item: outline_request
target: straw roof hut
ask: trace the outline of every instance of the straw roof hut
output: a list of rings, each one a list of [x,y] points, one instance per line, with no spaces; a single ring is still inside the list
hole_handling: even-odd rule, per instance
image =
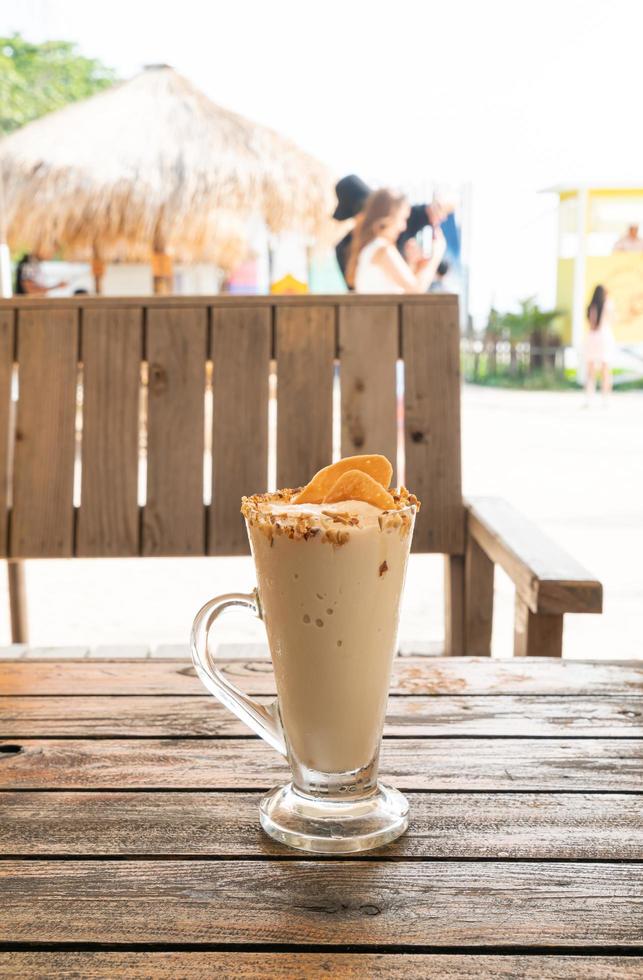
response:
[[[332,206],[332,176],[320,162],[277,133],[216,105],[172,68],[160,65],[148,68],[130,80],[37,120],[0,141],[0,175],[3,181],[8,239],[13,247],[26,246],[45,255],[61,251],[67,256],[90,253],[96,258],[132,257],[143,250],[163,257],[172,254],[181,259],[213,258],[218,242],[242,239],[243,218],[260,214],[271,231],[298,230],[313,236],[326,226]]]
[[[171,241],[168,250],[174,262],[187,264],[202,261],[213,263],[228,275],[247,257],[251,250],[249,231],[247,223],[242,216],[229,211],[218,210],[205,218],[201,237],[192,241],[179,241],[175,246]],[[65,261],[88,262],[98,264],[113,262],[149,263],[154,251],[148,241],[121,238],[97,243],[86,238],[79,239],[72,244],[61,245],[57,240],[49,240],[44,229],[39,235],[35,229],[35,237],[29,240],[29,249],[47,258],[63,254]],[[13,234],[10,239],[13,248],[25,247],[25,238],[18,240]],[[94,261],[100,257],[100,263]]]

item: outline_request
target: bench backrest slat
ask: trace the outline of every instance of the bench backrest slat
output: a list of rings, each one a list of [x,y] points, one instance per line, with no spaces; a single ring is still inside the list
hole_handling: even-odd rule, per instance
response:
[[[11,534],[11,554],[45,557],[68,557],[74,554],[74,520],[73,499],[78,341],[78,313],[72,309],[21,309],[18,318],[19,395],[15,440]]]
[[[246,531],[240,512],[240,498],[267,486],[268,458],[268,422],[269,378],[272,342],[271,308],[240,307],[213,310],[211,356],[213,364],[212,501],[209,518],[208,553],[215,555],[234,555],[247,553],[248,547]]]
[[[87,557],[134,556],[140,554],[139,512],[137,495],[138,481],[140,365],[143,349],[143,314],[141,309],[106,310],[89,308],[82,313],[83,407],[82,454],[82,496],[77,523],[76,554]]]
[[[178,309],[152,309],[147,312],[146,347],[148,366],[147,445],[147,496],[143,520],[143,554],[147,556],[203,555],[205,539],[205,511],[203,501],[203,476],[205,365],[207,350],[207,309],[197,307]]]
[[[383,452],[402,468],[397,474],[423,501],[414,542],[415,551],[462,554],[464,526],[460,468],[459,338],[457,300],[451,296],[342,296],[326,297],[189,297],[58,300],[27,298],[0,301],[0,552],[12,558],[228,555],[247,553],[247,541],[239,510],[240,496],[268,488],[269,455],[275,464],[277,486],[300,486],[337,454]],[[17,352],[18,405],[10,403],[14,348]],[[271,371],[276,379],[276,403],[268,402]],[[80,477],[74,502],[75,460]],[[269,416],[269,403],[276,407],[276,426]],[[398,400],[402,379],[405,387],[403,405]]]
[[[315,298],[311,296],[311,305],[277,308],[276,326],[277,380],[278,399],[277,418],[277,484],[281,487],[295,487],[305,484],[316,471],[329,463],[332,455],[332,415],[333,373],[335,350],[335,308],[325,305],[314,305]]]
[[[406,481],[423,503],[417,519],[413,545],[414,551],[460,554],[464,547],[464,517],[461,494],[459,339],[456,307],[436,307],[433,317],[427,317],[421,306],[404,305],[402,309],[402,339],[405,368],[405,439]]]
[[[384,453],[394,465],[393,483],[396,483],[397,453],[396,366],[399,353],[399,313],[397,305],[388,306],[339,306],[339,347],[341,370],[341,455],[346,456],[364,453]]]

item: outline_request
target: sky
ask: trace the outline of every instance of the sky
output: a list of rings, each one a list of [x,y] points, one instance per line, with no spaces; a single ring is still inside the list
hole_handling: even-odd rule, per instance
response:
[[[216,0],[110,0],[109,5],[73,0],[0,0],[0,34],[16,30],[34,41],[57,38],[77,41],[83,54],[100,58],[126,79],[149,63],[169,63],[221,104],[282,132],[327,163],[338,176],[355,171],[374,185],[393,184],[417,197],[431,185],[471,186],[470,242],[472,310],[479,321],[492,303],[504,310],[521,298],[535,293],[544,304],[553,304],[556,260],[556,197],[539,191],[562,182],[643,178],[643,128],[639,109],[643,84],[643,5],[637,0],[547,0],[531,3],[502,0],[450,0],[438,3],[428,0],[308,0],[236,0],[233,4]]]

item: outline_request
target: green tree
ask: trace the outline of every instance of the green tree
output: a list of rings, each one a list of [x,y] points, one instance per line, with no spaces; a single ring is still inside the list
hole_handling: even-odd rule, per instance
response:
[[[10,37],[0,37],[0,134],[6,134],[39,117],[71,102],[85,98],[110,86],[115,80],[114,72],[97,60],[79,55],[76,44],[65,41],[49,41],[39,44],[30,43],[17,33]]]
[[[561,314],[561,310],[542,310],[535,301],[535,297],[531,297],[520,302],[520,311],[516,313],[507,313],[498,315],[495,310],[494,326],[505,332],[512,343],[529,340],[531,345],[530,364],[532,369],[542,368],[544,364],[543,348],[556,346],[560,340],[558,332],[553,328],[553,324]]]

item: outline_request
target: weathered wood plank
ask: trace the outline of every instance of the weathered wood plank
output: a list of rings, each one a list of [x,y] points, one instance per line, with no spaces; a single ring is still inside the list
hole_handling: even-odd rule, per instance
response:
[[[532,656],[562,657],[563,631],[563,614],[539,613],[534,613],[520,595],[515,595],[514,639],[513,653],[515,657]]]
[[[285,761],[260,740],[231,738],[203,740],[77,740],[67,739],[3,741],[0,745],[0,789],[71,789],[157,788],[264,789],[288,777]],[[611,792],[640,791],[643,780],[643,742],[635,739],[512,739],[476,738],[464,739],[384,739],[381,768],[384,777],[403,790],[546,791],[590,791]],[[2,745],[18,744],[19,751],[4,751]]]
[[[625,980],[640,976],[643,969],[643,957],[630,956],[482,955],[357,953],[263,953],[241,952],[229,952],[34,952],[0,953],[0,974],[9,979],[49,980],[52,976],[69,979],[81,977],[87,980],[112,980],[117,977],[127,980],[147,980],[151,977],[172,980],[178,977],[205,980],[215,976],[234,977],[238,980],[254,980],[258,977],[280,980],[354,980],[364,977],[391,980],[409,980],[414,977],[447,980],[479,980],[490,976],[498,980],[607,980]]]
[[[53,792],[45,796],[36,792],[1,792],[0,853],[5,855],[44,856],[64,855],[94,857],[108,855],[235,856],[266,856],[290,852],[263,833],[258,820],[259,793],[188,793]],[[406,835],[376,852],[390,860],[405,858],[583,860],[643,860],[643,820],[642,797],[633,795],[492,793],[488,794],[410,793],[411,821]]]
[[[333,365],[335,350],[335,311],[331,308],[316,305],[300,308],[278,308],[276,323],[277,373],[277,483],[279,487],[294,487],[305,484],[316,471],[330,463],[332,455],[332,405]]]
[[[533,612],[556,614],[568,612],[587,613],[600,613],[602,609],[602,586],[591,574],[551,539],[503,499],[490,497],[476,497],[467,501],[469,531],[492,561],[501,565],[514,583],[518,592]]]
[[[82,469],[81,504],[78,514],[76,552],[79,556],[94,557],[132,556],[139,554],[138,465],[139,439],[139,392],[142,351],[142,313],[141,309],[99,310],[89,307],[84,310],[82,320],[83,404]]]
[[[643,737],[643,696],[581,696],[576,697],[542,696],[460,696],[393,696],[389,700],[385,731],[386,736],[457,737]],[[207,694],[202,697],[160,696],[68,696],[64,698],[38,697],[5,697],[0,704],[0,738],[64,737],[89,738],[96,736],[117,738],[140,737],[246,736],[251,731],[214,698]]]
[[[294,295],[280,294],[243,296],[243,305],[253,307],[308,307],[313,300],[315,305],[336,308],[339,303],[343,305],[391,305],[391,295],[377,294],[336,294]],[[112,309],[137,305],[152,308],[230,308],[239,304],[239,297],[227,294],[211,295],[181,296],[177,295],[136,297],[92,297],[91,302],[98,307]],[[67,307],[78,307],[87,305],[87,296],[58,298],[21,296],[0,300],[0,309],[23,309]],[[403,294],[393,298],[404,305],[437,306],[451,305],[457,308],[457,295]]]
[[[143,554],[157,556],[205,554],[205,512],[203,492],[205,365],[207,350],[207,310],[188,307],[182,310],[152,309],[148,312],[146,338],[149,369],[148,392],[147,498],[143,519]]]
[[[73,554],[73,492],[75,437],[76,388],[78,344],[78,312],[72,308],[21,310],[18,319],[19,394],[15,450],[10,552],[13,557],[67,557]]]
[[[457,305],[448,304],[436,307],[402,306],[402,346],[405,369],[405,433],[406,483],[423,503],[416,522],[413,545],[414,551],[459,554],[464,552],[464,511],[461,492],[459,331]]]
[[[8,528],[8,492],[10,473],[10,436],[12,421],[11,387],[14,355],[14,312],[9,309],[0,310],[0,557],[8,554],[7,532]]]
[[[394,471],[393,484],[396,484],[397,454],[396,366],[399,350],[399,307],[394,303],[389,307],[339,306],[340,387],[341,391],[341,456],[347,456],[365,453],[382,453],[392,462]]]
[[[546,660],[541,658],[501,659],[455,657],[451,658],[404,657],[394,659],[390,691],[394,694],[418,695],[553,694],[575,696],[581,693],[588,695],[640,695],[643,691],[643,661],[606,661]],[[36,660],[0,661],[0,695],[99,695],[128,694],[203,695],[204,689],[192,666],[183,660],[78,660],[58,661],[54,659]],[[232,659],[218,662],[225,674],[248,694],[268,695],[276,693],[270,660],[247,661]]]
[[[12,644],[18,645],[25,644],[28,639],[28,620],[25,565],[23,561],[8,560],[7,565],[7,577]]]
[[[469,656],[491,656],[494,586],[494,565],[477,542],[471,535],[467,535],[465,558],[465,650]]]
[[[461,656],[465,650],[464,627],[465,579],[464,555],[444,555],[444,603],[445,625],[445,655],[449,657]]]
[[[453,946],[535,946],[562,944],[581,947],[630,946],[643,943],[643,865],[455,862],[370,862],[368,868],[356,861],[218,861],[214,867],[210,861],[147,861],[105,862],[8,860],[0,863],[0,877],[8,908],[0,920],[0,941],[77,942],[104,942],[106,922],[111,943],[140,942],[210,943],[215,935],[217,943],[328,943],[331,934],[333,943]]]
[[[209,554],[235,555],[249,553],[246,531],[240,512],[241,496],[266,491],[268,472],[268,403],[269,368],[271,352],[271,318],[270,309],[239,308],[213,311],[212,336],[213,388],[213,494],[209,517]]]

